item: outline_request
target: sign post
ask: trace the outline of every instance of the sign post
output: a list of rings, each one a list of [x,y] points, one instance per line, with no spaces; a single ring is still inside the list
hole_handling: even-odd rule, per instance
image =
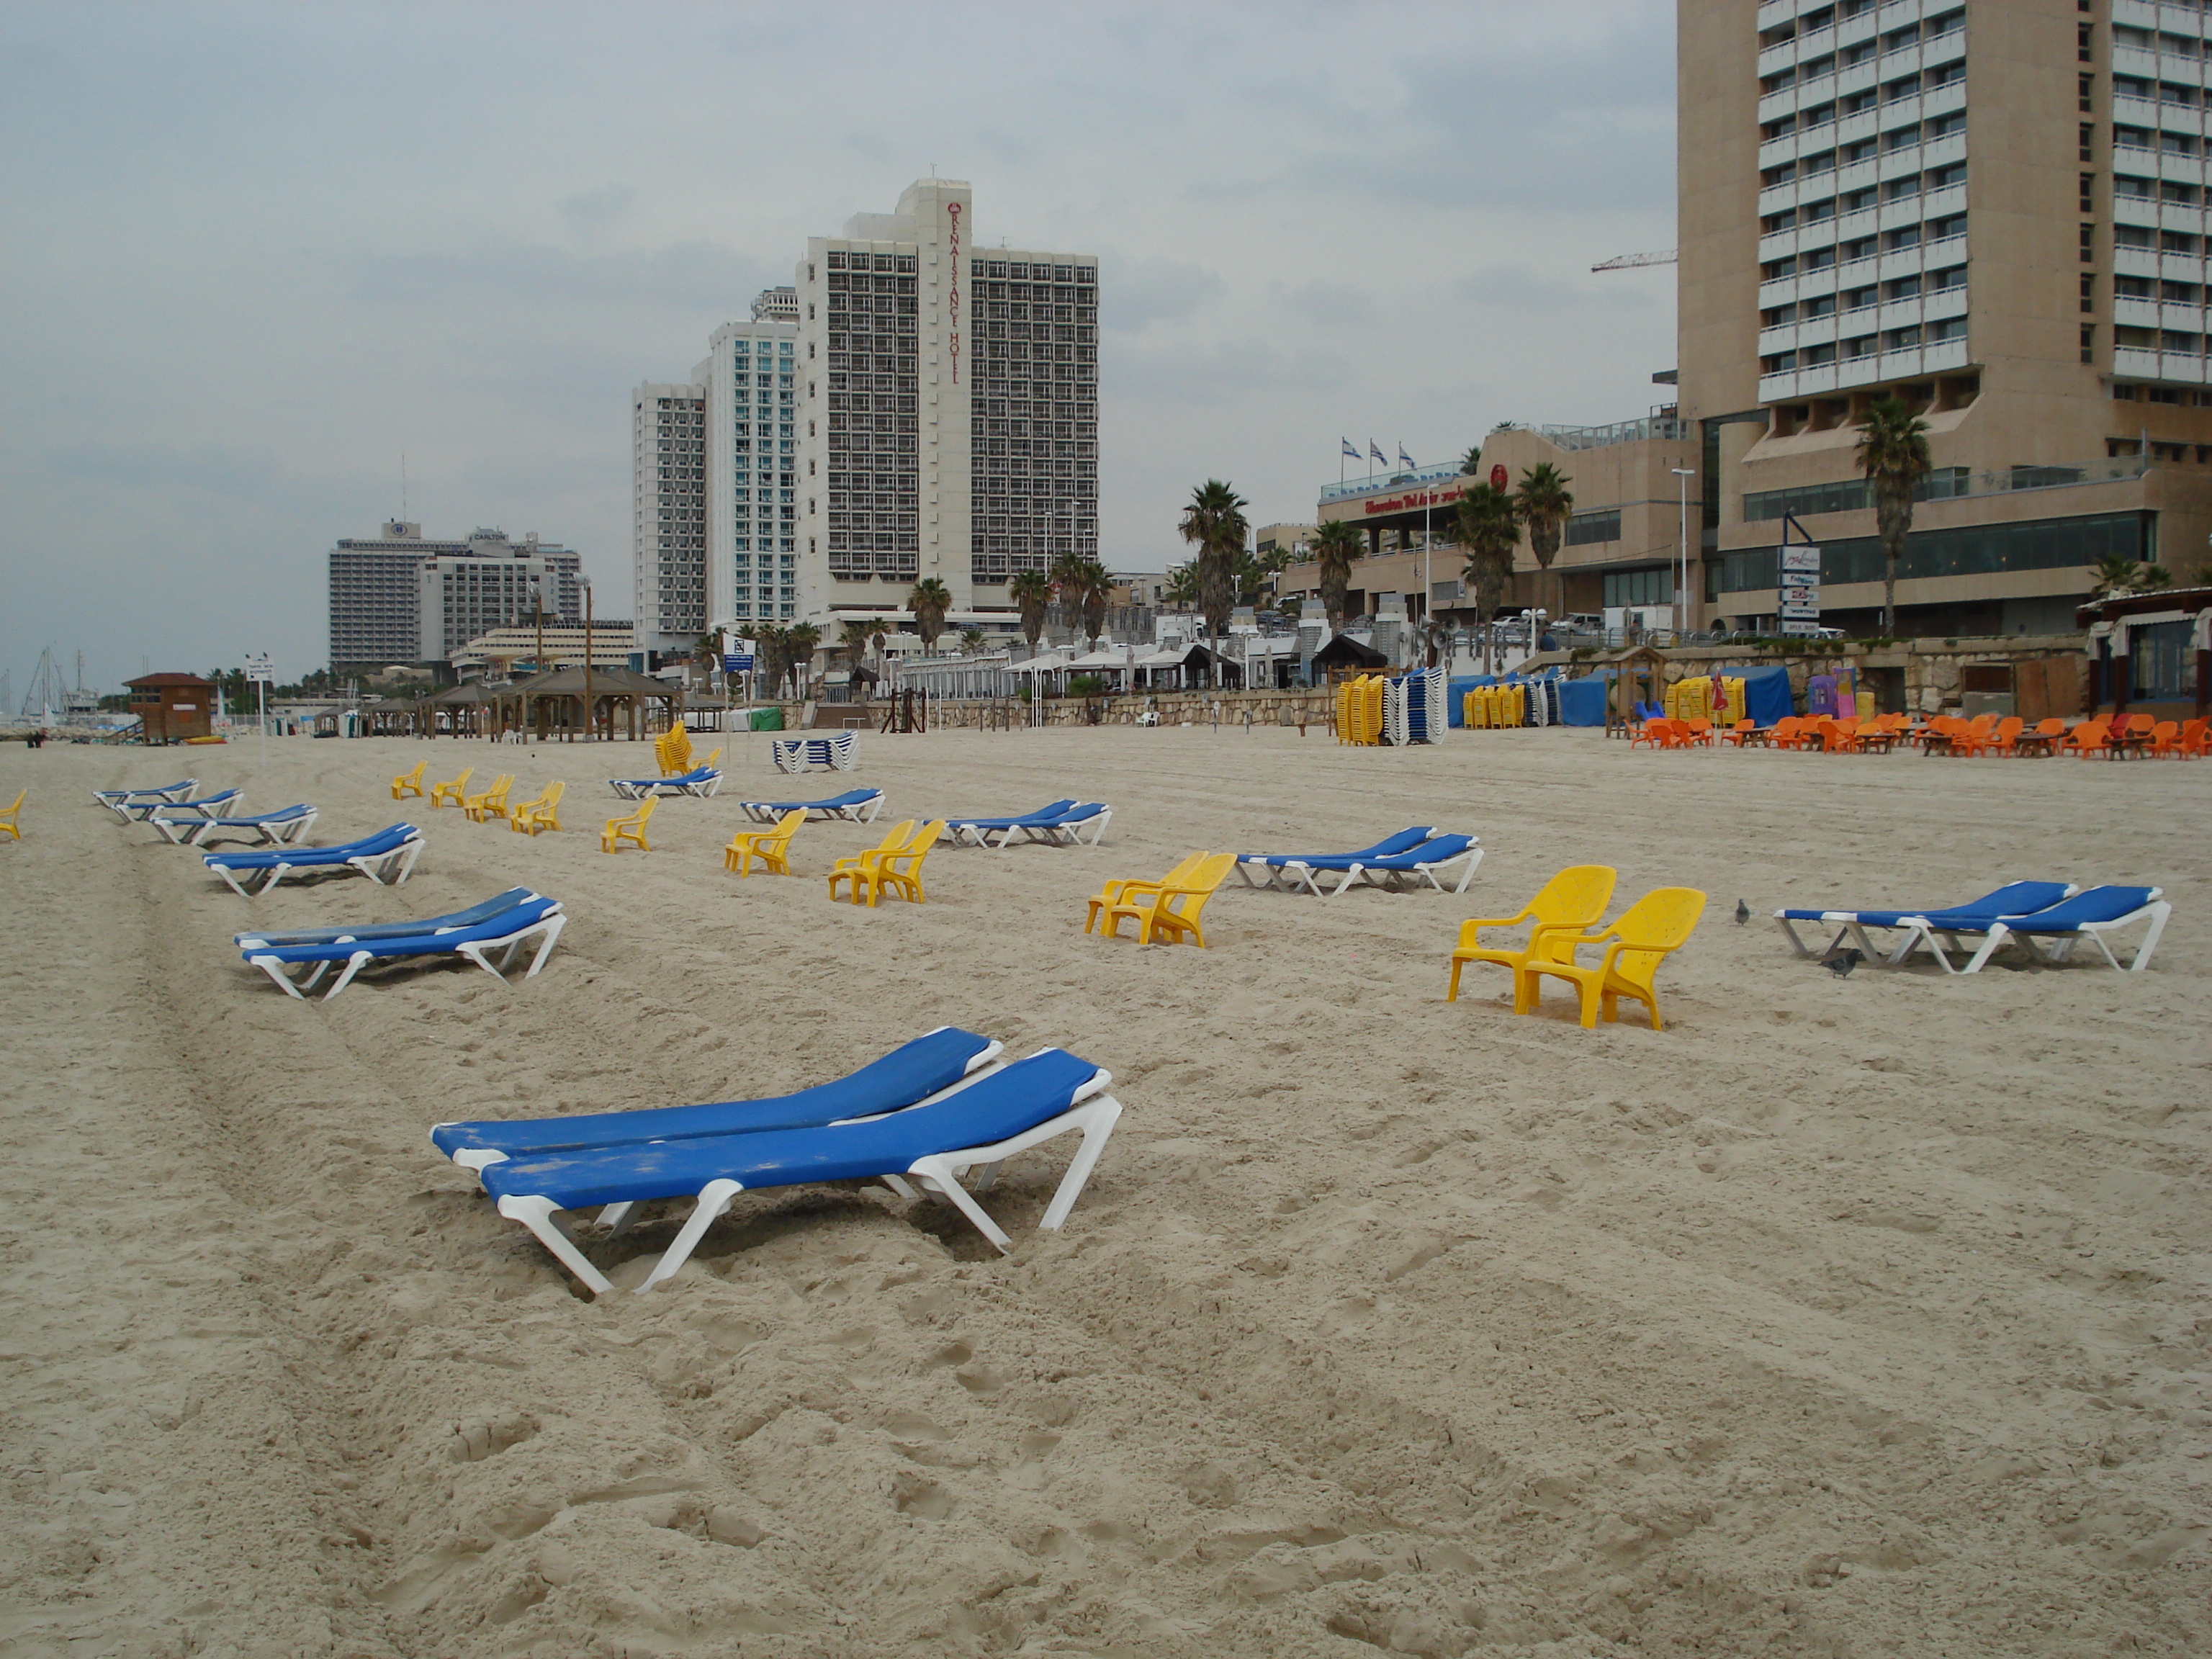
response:
[[[1820,548],[1815,545],[1784,545],[1780,550],[1778,615],[1781,632],[1787,635],[1818,635],[1820,626]]]
[[[261,763],[265,769],[267,730],[266,712],[266,694],[268,686],[273,683],[273,669],[270,654],[265,653],[256,656],[249,654],[246,660],[246,678],[256,686]]]

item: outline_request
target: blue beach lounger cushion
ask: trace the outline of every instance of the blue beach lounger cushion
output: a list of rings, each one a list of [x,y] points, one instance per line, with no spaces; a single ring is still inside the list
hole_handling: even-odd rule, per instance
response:
[[[815,801],[747,801],[739,803],[740,808],[757,822],[774,824],[782,815],[793,811],[806,811],[810,819],[836,817],[853,822],[872,822],[880,810],[884,798],[881,788],[855,788],[835,796]]]
[[[1060,1049],[1045,1049],[934,1101],[884,1115],[806,1128],[690,1138],[514,1158],[487,1165],[479,1176],[502,1215],[529,1228],[555,1256],[596,1294],[613,1288],[556,1219],[560,1212],[605,1205],[617,1226],[635,1203],[696,1194],[695,1207],[676,1238],[638,1288],[641,1293],[678,1271],[739,1191],[849,1180],[879,1179],[907,1196],[921,1188],[950,1200],[1003,1253],[1012,1241],[960,1182],[966,1170],[982,1165],[991,1176],[1001,1162],[1073,1129],[1083,1138],[1039,1224],[1050,1230],[1060,1227],[1097,1162],[1121,1109],[1109,1094],[1110,1074]]]
[[[956,1027],[945,1025],[912,1040],[842,1079],[782,1097],[547,1118],[447,1122],[434,1127],[430,1138],[439,1151],[471,1170],[514,1157],[648,1141],[813,1127],[905,1109],[935,1097],[991,1066],[1003,1049],[1001,1043]]]
[[[203,861],[242,896],[253,897],[276,886],[289,873],[299,870],[350,868],[383,884],[396,885],[406,881],[424,843],[419,829],[400,823],[353,842],[323,848],[289,847],[236,853],[203,854]],[[251,890],[240,881],[259,877],[261,884]]]
[[[2072,884],[2042,881],[2014,881],[1963,904],[1931,909],[1909,907],[1854,910],[1786,908],[1775,911],[1773,915],[1799,956],[1826,956],[1848,937],[1860,947],[1868,961],[1893,966],[1901,963],[1917,941],[1917,933],[1908,930],[1902,943],[1888,951],[1878,950],[1864,931],[1869,927],[1893,930],[1905,928],[1908,918],[1942,915],[1963,920],[1973,932],[1980,930],[1972,925],[2007,915],[2032,914],[2059,902],[2076,890]],[[1838,930],[1826,947],[1816,953],[1804,944],[1791,924],[1801,921],[1833,925]]]
[[[2148,925],[2125,971],[2146,970],[2172,910],[2158,887],[2106,885],[2088,889],[2033,914],[1972,921],[1962,919],[1957,913],[1911,918],[1905,923],[1914,939],[1923,939],[1946,972],[1978,973],[1997,949],[2008,942],[2019,944],[2033,960],[2051,965],[2067,962],[2081,939],[2088,939],[2114,970],[2123,967],[2103,936],[2141,921]],[[1960,948],[1961,936],[1981,933],[1984,941],[1962,968],[1954,969],[1944,947]]]
[[[331,965],[345,964],[323,1000],[333,1000],[369,963],[422,957],[459,956],[502,979],[525,944],[534,936],[540,942],[524,978],[535,976],[556,942],[566,919],[557,901],[537,898],[470,927],[408,936],[343,939],[301,945],[251,946],[241,951],[245,962],[261,969],[296,1000],[315,987]],[[305,966],[310,970],[295,982],[288,969]],[[495,966],[491,957],[495,951],[501,958]]]

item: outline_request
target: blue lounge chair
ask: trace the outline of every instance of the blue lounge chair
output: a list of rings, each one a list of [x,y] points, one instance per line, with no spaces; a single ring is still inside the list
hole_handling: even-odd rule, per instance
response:
[[[2115,971],[2123,967],[2103,935],[2142,921],[2148,925],[2124,971],[2146,970],[2172,910],[2159,887],[2106,886],[2087,889],[2030,915],[2011,915],[1966,923],[1956,915],[1909,918],[1905,925],[1923,941],[1947,973],[1978,973],[1996,950],[2009,941],[2020,945],[2033,960],[2053,965],[2068,962],[2080,939],[2089,939]],[[1953,967],[1944,947],[1960,948],[1960,937],[1979,933],[1984,941],[1962,968]]]
[[[316,821],[318,811],[313,805],[301,804],[270,812],[240,817],[213,817],[172,816],[158,811],[146,820],[172,844],[204,845],[217,839],[246,839],[274,846],[300,842]]]
[[[197,778],[186,778],[168,785],[138,789],[97,790],[92,792],[95,802],[117,812],[118,817],[128,817],[122,808],[127,804],[138,801],[175,803],[189,799],[199,786]]]
[[[331,942],[248,948],[241,953],[247,964],[260,968],[293,998],[303,1000],[303,991],[313,989],[331,966],[345,964],[323,1000],[333,1000],[369,962],[424,957],[459,956],[502,979],[526,942],[534,936],[541,941],[524,978],[535,976],[556,942],[567,920],[557,901],[538,898],[467,927],[407,936],[343,939]],[[310,970],[295,982],[288,970],[301,966]],[[490,958],[495,951],[501,953],[497,966]]]
[[[473,1170],[515,1157],[704,1136],[810,1127],[902,1110],[932,1098],[991,1067],[1002,1050],[1001,1043],[956,1027],[945,1025],[912,1040],[844,1078],[783,1097],[548,1118],[447,1122],[433,1127],[431,1142],[457,1164]]]
[[[1319,892],[1318,874],[1341,872],[1341,878],[1328,896],[1340,896],[1357,881],[1401,891],[1425,878],[1435,890],[1462,893],[1485,854],[1476,836],[1455,833],[1441,836],[1413,848],[1384,856],[1310,860],[1285,869]],[[1447,887],[1438,874],[1455,864],[1462,866],[1457,885]]]
[[[205,817],[218,816],[224,806],[235,807],[243,799],[243,788],[234,787],[213,795],[190,800],[140,799],[124,803],[114,807],[120,817],[144,821],[157,815],[161,817]]]
[[[1076,845],[1085,843],[1085,830],[1089,830],[1088,844],[1097,846],[1111,817],[1111,808],[1102,803],[1077,803],[1063,811],[1049,816],[1027,817],[1000,828],[997,848],[1002,851],[1018,836],[1024,842],[1039,842],[1052,845]],[[990,846],[988,826],[980,829],[977,839],[981,845]]]
[[[406,881],[424,843],[419,829],[400,823],[354,842],[324,848],[290,847],[234,853],[204,854],[203,861],[242,896],[252,897],[268,891],[294,871],[350,868],[383,884],[396,885]],[[239,878],[259,878],[259,885],[250,890]]]
[[[988,1178],[1005,1160],[1073,1129],[1083,1139],[1039,1224],[1055,1231],[1063,1224],[1102,1152],[1121,1109],[1109,1094],[1110,1074],[1062,1050],[1047,1048],[933,1101],[884,1115],[814,1127],[696,1137],[512,1158],[484,1167],[479,1177],[502,1216],[523,1224],[580,1280],[599,1295],[613,1288],[556,1219],[560,1212],[591,1206],[621,1206],[696,1194],[695,1208],[672,1244],[638,1287],[641,1293],[678,1271],[739,1191],[872,1178],[909,1197],[919,1188],[938,1193],[954,1205],[1003,1253],[1012,1242],[959,1182],[968,1169],[983,1165]]]
[[[286,931],[265,930],[235,933],[234,941],[240,948],[323,944],[343,940],[416,937],[471,927],[539,898],[535,891],[520,885],[460,911],[428,920]]]
[[[1933,909],[1908,907],[1850,911],[1784,908],[1772,914],[1798,955],[1827,957],[1849,937],[1860,949],[1867,961],[1889,966],[1899,965],[1920,939],[1917,932],[1907,927],[1907,919],[1938,915],[1960,919],[1969,932],[1981,932],[1981,925],[2002,916],[2032,914],[2062,901],[2077,890],[2069,884],[2018,880],[2008,884],[1965,904]],[[1827,945],[1815,952],[1797,935],[1794,922],[1817,922],[1838,928]],[[1868,927],[1887,931],[1907,929],[1901,943],[1887,949],[1878,949],[1867,933]]]
[[[1262,887],[1284,885],[1294,890],[1302,885],[1318,894],[1321,890],[1310,874],[1316,867],[1340,869],[1347,863],[1362,863],[1395,856],[1422,846],[1437,837],[1441,831],[1431,826],[1414,826],[1395,833],[1365,849],[1345,854],[1240,854],[1236,867],[1247,885]],[[1255,871],[1262,878],[1255,880]]]
[[[1065,798],[1025,814],[947,818],[945,826],[956,842],[965,837],[976,844],[988,846],[988,834],[993,831],[1005,831],[1028,824],[1045,822],[1060,817],[1079,805],[1074,798]]]
[[[859,823],[872,822],[880,811],[884,797],[881,788],[856,788],[824,799],[814,801],[748,801],[738,803],[742,811],[757,822],[773,824],[788,811],[803,810],[808,812],[810,819],[835,817]]]
[[[633,800],[655,796],[688,795],[698,798],[711,798],[719,789],[724,774],[718,769],[702,765],[682,775],[650,779],[609,780],[611,787],[619,798]]]

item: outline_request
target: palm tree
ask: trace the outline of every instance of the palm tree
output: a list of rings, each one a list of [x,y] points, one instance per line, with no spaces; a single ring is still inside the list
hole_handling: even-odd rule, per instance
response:
[[[820,629],[813,623],[800,623],[785,630],[785,649],[797,678],[796,690],[804,685],[811,674],[812,655],[821,642]]]
[[[970,656],[980,654],[983,648],[986,635],[981,627],[972,626],[961,630],[961,647],[963,654]]]
[[[772,696],[781,697],[787,653],[787,629],[764,622],[753,629],[753,637],[758,658],[757,683],[769,689]]]
[[[1459,464],[1459,471],[1462,476],[1476,477],[1481,474],[1481,446],[1478,444],[1471,447]]]
[[[1518,514],[1512,497],[1486,482],[1471,486],[1462,498],[1455,526],[1456,538],[1467,552],[1462,578],[1475,590],[1479,616],[1488,624],[1504,602],[1511,572],[1513,554],[1518,540]],[[1486,663],[1494,668],[1494,630],[1486,628]]]
[[[1341,631],[1344,623],[1352,562],[1364,556],[1363,539],[1357,527],[1346,520],[1329,520],[1319,525],[1311,549],[1317,565],[1322,597],[1332,634]]]
[[[1211,479],[1194,489],[1179,529],[1183,539],[1197,548],[1196,568],[1199,607],[1206,622],[1209,641],[1216,652],[1235,602],[1234,562],[1245,549],[1249,526],[1243,510],[1248,503],[1226,482]],[[1218,665],[1209,664],[1209,683],[1216,683]]]
[[[950,608],[951,596],[942,580],[933,576],[919,580],[907,597],[906,604],[915,615],[916,629],[923,642],[926,652],[933,652],[934,644],[943,629],[945,617]]]
[[[1020,626],[1032,655],[1036,653],[1053,595],[1052,581],[1042,570],[1026,568],[1015,574],[1009,585],[1009,595],[1019,609]]]
[[[1547,461],[1524,470],[1513,504],[1528,532],[1530,544],[1540,569],[1540,591],[1559,549],[1565,524],[1573,509],[1574,497],[1566,487],[1571,480]],[[1563,608],[1556,585],[1552,585],[1550,612],[1555,618]]]
[[[1911,526],[1916,490],[1932,468],[1927,428],[1904,400],[1892,394],[1874,403],[1859,425],[1858,459],[1873,493],[1877,518],[1877,532],[1885,556],[1885,596],[1882,628],[1885,637],[1896,637],[1895,587],[1898,568]]]
[[[1112,581],[1103,565],[1094,558],[1071,552],[1060,555],[1054,562],[1051,574],[1066,617],[1087,641],[1094,641],[1103,630],[1106,600]]]
[[[1170,604],[1183,606],[1196,606],[1198,597],[1198,586],[1195,561],[1172,567],[1167,574],[1164,597]]]
[[[848,620],[842,626],[837,646],[847,653],[848,663],[848,692],[858,690],[860,701],[866,702],[865,684],[860,678],[865,656],[869,647],[873,629],[872,623],[866,621]]]

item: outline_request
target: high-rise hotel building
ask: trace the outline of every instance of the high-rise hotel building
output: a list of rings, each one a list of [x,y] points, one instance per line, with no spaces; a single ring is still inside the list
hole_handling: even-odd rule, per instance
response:
[[[708,591],[707,489],[707,365],[701,365],[690,383],[642,383],[631,392],[633,440],[633,619],[636,641],[647,651],[687,651],[708,629]]]
[[[908,186],[891,215],[855,215],[838,237],[811,239],[796,277],[804,374],[799,580],[802,611],[820,621],[900,609],[915,580],[934,576],[950,591],[956,617],[1011,611],[1005,586],[1015,571],[1045,568],[1060,554],[1097,552],[1097,273],[1095,256],[981,246],[967,183],[928,178]]]
[[[1822,620],[1872,632],[1883,567],[1856,453],[1858,421],[1876,398],[1899,395],[1928,422],[1934,462],[1898,585],[1902,632],[1944,635],[2063,631],[2104,555],[2162,561],[2184,579],[2206,560],[2212,523],[2212,384],[2206,344],[2208,13],[2194,0],[1681,0],[1679,8],[1679,414],[1702,447],[1692,592],[1705,622],[1759,625],[1774,617],[1785,515],[1822,547]]]
[[[830,636],[839,621],[902,611],[917,580],[943,581],[956,623],[1012,614],[1006,586],[1016,571],[1046,568],[1060,554],[1097,555],[1097,274],[1096,256],[979,246],[969,185],[930,178],[909,186],[893,213],[855,215],[838,236],[810,239],[793,286],[767,289],[753,302],[751,322],[723,325],[690,384],[641,386],[633,395],[634,538],[638,637],[653,649],[683,649],[712,627],[812,620]]]

